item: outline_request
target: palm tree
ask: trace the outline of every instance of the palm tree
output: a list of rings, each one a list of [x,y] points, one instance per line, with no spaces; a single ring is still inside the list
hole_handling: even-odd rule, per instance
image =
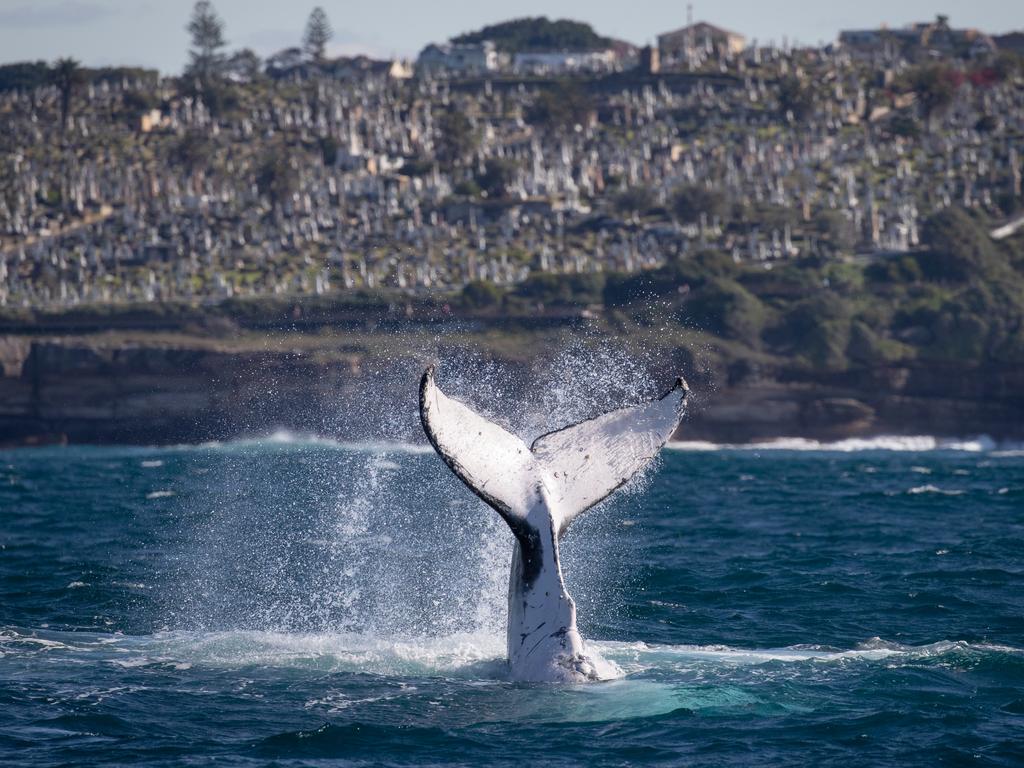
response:
[[[61,92],[61,133],[65,132],[70,115],[73,90],[83,79],[84,74],[80,67],[80,63],[72,58],[60,58],[55,64],[52,71],[53,82]]]

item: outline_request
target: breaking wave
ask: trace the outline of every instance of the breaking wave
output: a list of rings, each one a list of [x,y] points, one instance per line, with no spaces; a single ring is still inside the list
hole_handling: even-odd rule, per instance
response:
[[[316,673],[352,672],[399,677],[419,676],[506,680],[505,639],[500,635],[482,631],[435,637],[413,636],[397,637],[345,632],[306,633],[242,630],[205,632],[167,631],[144,635],[68,632],[9,628],[0,630],[0,658],[44,660],[46,656],[97,656],[108,664],[124,668],[159,666],[186,669],[193,667],[228,669],[257,668],[288,668]],[[853,662],[909,663],[930,660],[1000,657],[1024,661],[1024,649],[1000,644],[946,640],[915,646],[886,641],[876,636],[850,649],[805,645],[761,649],[711,645],[663,645],[641,642],[587,641],[588,650],[617,665],[630,676],[664,675],[713,666],[722,668],[773,665],[839,664]]]
[[[805,438],[785,437],[759,442],[732,444],[724,444],[705,441],[671,441],[666,448],[682,451],[769,451],[838,452],[847,453],[873,451],[906,452],[910,453],[940,451],[976,453],[988,453],[1008,456],[1024,454],[1024,445],[1017,443],[1000,443],[985,435],[969,438],[944,438],[933,436],[892,436],[849,438],[836,441],[821,441]]]
[[[913,453],[938,451],[972,453],[983,453],[1006,457],[1024,456],[1024,444],[1016,442],[1000,442],[986,435],[962,438],[945,438],[925,435],[913,436],[883,435],[874,437],[850,438],[834,441],[823,441],[798,437],[783,437],[748,443],[721,443],[697,440],[672,440],[665,447],[670,450],[695,452],[734,451],[759,451],[835,452],[846,453],[877,451]],[[296,447],[312,447],[366,453],[431,454],[433,449],[426,443],[395,441],[348,441],[313,434],[279,430],[264,436],[173,446],[178,450],[242,450],[251,448]]]

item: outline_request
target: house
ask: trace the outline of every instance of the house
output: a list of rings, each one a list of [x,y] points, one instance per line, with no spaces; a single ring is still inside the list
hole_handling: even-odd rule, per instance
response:
[[[838,42],[839,47],[853,54],[868,56],[888,51],[894,53],[919,47],[921,42],[921,29],[917,26],[912,25],[904,28],[891,29],[884,26],[874,29],[842,30],[839,35]]]
[[[735,55],[741,53],[746,45],[746,39],[741,35],[705,22],[699,22],[658,36],[657,40],[660,56],[663,64],[689,60],[694,51],[701,50],[713,55]]]
[[[413,70],[409,63],[400,59],[376,60],[363,55],[353,57],[342,57],[326,63],[323,67],[326,73],[340,80],[362,80],[372,78],[384,80],[403,80],[412,77]]]
[[[613,49],[599,51],[555,52],[520,52],[513,55],[513,66],[518,72],[541,73],[590,72],[613,72],[618,63],[618,55]]]
[[[995,52],[997,44],[992,37],[974,29],[952,29],[945,17],[939,17],[933,22],[915,23],[901,28],[891,29],[883,26],[877,29],[843,30],[839,36],[839,46],[855,54],[870,55],[886,51],[902,53],[911,57],[942,56],[957,55],[971,57],[985,56]]]
[[[429,44],[420,54],[417,61],[417,69],[425,73],[457,72],[461,73],[486,72],[498,70],[498,55],[494,42],[484,41],[480,43],[469,43],[459,44],[453,43]]]
[[[1024,55],[1024,32],[1012,32],[994,37],[993,40],[999,51],[1008,51],[1016,53],[1020,55]]]
[[[265,66],[267,74],[272,77],[282,77],[302,70],[307,61],[304,53],[301,48],[293,47],[282,50],[266,59]]]

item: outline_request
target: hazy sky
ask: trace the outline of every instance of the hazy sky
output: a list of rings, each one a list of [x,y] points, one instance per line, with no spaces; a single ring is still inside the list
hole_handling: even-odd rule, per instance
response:
[[[361,52],[378,56],[414,56],[422,46],[489,23],[530,14],[589,21],[599,33],[641,44],[653,41],[657,34],[685,25],[686,2],[663,0],[628,0],[611,3],[588,0],[508,0],[502,3],[474,0],[320,0],[336,32],[331,51],[336,54]],[[0,0],[0,62],[57,58],[70,55],[89,65],[138,64],[177,74],[185,63],[188,40],[185,28],[194,0]],[[994,32],[1024,28],[1024,5],[1018,0],[862,0],[851,2],[813,2],[809,0],[717,0],[713,3],[694,0],[694,16],[763,41],[788,39],[808,43],[833,40],[839,28],[872,27],[884,22],[896,26],[946,13],[955,26],[971,26]],[[250,47],[262,56],[299,42],[305,21],[316,2],[263,2],[259,0],[214,0],[214,6],[226,23],[226,34],[231,48]]]

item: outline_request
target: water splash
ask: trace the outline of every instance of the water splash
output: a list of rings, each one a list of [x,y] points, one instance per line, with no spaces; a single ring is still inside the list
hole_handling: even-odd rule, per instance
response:
[[[281,430],[265,438],[204,445],[191,457],[205,491],[180,500],[182,523],[187,532],[172,575],[167,628],[300,632],[355,632],[394,636],[438,637],[464,633],[504,634],[512,536],[497,515],[461,485],[422,441],[415,395],[422,364],[413,358],[394,359],[388,388],[372,372],[347,390],[341,412],[358,412],[358,442],[350,444]],[[653,382],[648,372],[655,362],[599,338],[578,337],[529,365],[490,359],[471,349],[448,349],[440,373],[444,388],[530,442],[539,434],[660,393],[670,382]],[[618,498],[585,515],[565,542],[563,557],[569,589],[577,597],[584,632],[591,616],[605,622],[614,615],[631,572],[616,544],[614,517],[628,495],[644,488],[651,472],[631,483]],[[337,414],[325,414],[327,425]]]

